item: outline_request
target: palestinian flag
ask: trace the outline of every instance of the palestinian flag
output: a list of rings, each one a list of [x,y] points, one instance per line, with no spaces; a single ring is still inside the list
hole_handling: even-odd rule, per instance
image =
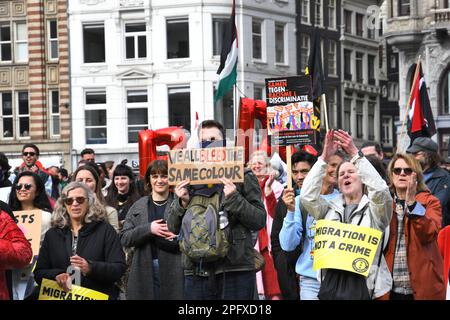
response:
[[[221,61],[217,73],[219,76],[219,80],[214,100],[215,103],[230,90],[236,82],[237,74],[238,48],[238,41],[235,20],[235,0],[233,0],[232,13],[230,18],[224,30],[223,35],[221,57]]]
[[[412,143],[416,137],[432,137],[436,132],[435,122],[434,121],[426,86],[424,75],[423,75],[421,62],[419,62],[419,66],[414,78],[410,101],[411,101],[410,110],[408,114],[408,120],[407,131]]]

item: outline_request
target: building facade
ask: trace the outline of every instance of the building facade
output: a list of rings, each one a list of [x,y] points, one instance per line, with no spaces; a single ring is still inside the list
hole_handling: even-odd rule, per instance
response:
[[[406,107],[409,97],[416,64],[420,56],[432,110],[438,133],[432,137],[439,144],[441,155],[447,158],[450,138],[450,105],[449,101],[450,91],[450,40],[448,31],[450,27],[450,4],[448,0],[442,1],[427,0],[423,1],[415,0],[391,0],[387,2],[386,38],[389,44],[398,52],[399,64],[399,96],[400,118],[397,124],[397,135],[400,136],[402,124],[405,118]],[[405,138],[403,142],[399,141],[403,150],[409,144],[409,139]]]
[[[71,87],[72,121],[73,132],[72,149],[72,163],[77,163],[82,148],[89,147],[95,149],[98,161],[128,159],[131,166],[138,167],[138,131],[146,128],[155,129],[176,125],[181,126],[190,131],[194,127],[197,113],[200,120],[214,118],[224,123],[226,128],[233,128],[235,117],[232,91],[214,106],[214,91],[217,78],[216,72],[219,64],[223,28],[231,13],[231,1],[206,0],[200,1],[170,0],[136,1],[128,0],[69,0]],[[239,41],[238,80],[238,95],[264,99],[264,78],[296,74],[295,49],[295,2],[288,0],[243,0],[236,3],[236,19]]]
[[[0,142],[0,151],[5,153],[10,160],[10,164],[14,167],[21,163],[21,151],[24,143],[35,143],[40,149],[41,153],[40,160],[46,168],[51,165],[59,165],[70,166],[69,150],[70,146],[70,122],[69,118],[71,106],[69,102],[69,79],[67,17],[67,2],[62,0],[29,0],[25,1],[0,1]]]
[[[379,31],[372,23],[368,23],[370,16],[370,6],[378,6],[378,1],[365,0],[353,1],[344,1],[342,6],[341,53],[342,76],[341,91],[342,89],[341,110],[341,128],[351,133],[357,146],[367,141],[380,141],[381,134],[380,129],[380,71],[379,42]]]
[[[298,74],[304,74],[308,62],[314,34],[319,33],[321,41],[322,61],[323,70],[325,78],[325,85],[329,124],[331,129],[340,127],[341,121],[340,102],[342,97],[341,90],[341,44],[340,40],[341,28],[341,0],[302,0],[297,2],[297,31],[297,58]],[[321,112],[322,124],[324,118]]]

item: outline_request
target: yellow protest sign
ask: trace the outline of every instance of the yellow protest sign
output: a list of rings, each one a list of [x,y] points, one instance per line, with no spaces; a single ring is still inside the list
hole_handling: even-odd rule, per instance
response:
[[[192,149],[178,149],[169,151],[168,164],[168,169],[169,185],[175,185],[184,180],[189,179],[191,185],[200,184],[214,184],[221,183],[219,178],[226,178],[236,183],[244,180],[244,147],[230,147],[228,148],[214,148]]]
[[[374,259],[376,251],[381,239],[382,232],[378,230],[370,228],[327,220],[318,220],[316,226],[314,242],[314,259],[313,270],[329,268],[344,270],[367,276]]]
[[[39,254],[41,235],[41,231],[42,219],[41,210],[31,210],[29,211],[14,211],[13,213],[17,224],[19,228],[20,228],[31,245],[33,253],[33,256],[37,256]]]
[[[59,286],[56,281],[45,279],[43,279],[42,282],[39,295],[39,300],[108,300],[109,296],[100,292],[93,290],[74,285],[72,285],[72,289],[67,293],[61,288]]]

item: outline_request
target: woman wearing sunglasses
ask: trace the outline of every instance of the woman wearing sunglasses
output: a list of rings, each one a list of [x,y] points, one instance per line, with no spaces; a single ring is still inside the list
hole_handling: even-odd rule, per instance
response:
[[[437,242],[438,233],[441,225],[442,214],[439,200],[432,195],[425,184],[420,164],[414,157],[408,154],[395,154],[388,167],[389,176],[391,183],[390,187],[395,203],[393,215],[390,226],[389,241],[385,252],[386,260],[393,277],[393,286],[390,296],[390,300],[417,300],[430,299],[434,300],[445,299],[445,289],[443,277],[443,260],[440,254]]]
[[[122,244],[127,248],[134,247],[134,252],[131,264],[131,268],[127,284],[127,298],[131,300],[155,300],[159,299],[170,300],[174,299],[179,300],[183,298],[183,292],[184,276],[178,242],[175,235],[168,230],[166,221],[168,210],[173,200],[173,194],[169,192],[167,160],[155,160],[149,166],[144,177],[146,189],[150,195],[139,199],[129,210],[122,230],[120,234]]]
[[[81,276],[81,286],[90,289],[98,291],[108,295],[110,300],[116,300],[120,291],[115,284],[121,277],[125,271],[125,257],[121,246],[119,237],[112,226],[105,221],[106,211],[94,194],[84,183],[72,182],[63,189],[61,197],[57,201],[52,218],[52,228],[47,232],[40,250],[38,261],[34,272],[36,280],[40,285],[43,278],[56,281],[63,291],[69,292],[71,282],[68,267],[80,268]]]
[[[89,163],[79,167],[72,176],[72,180],[84,183],[93,191],[99,201],[105,208],[107,215],[107,220],[114,228],[118,233],[119,227],[118,214],[116,209],[112,207],[107,205],[102,192],[101,184],[97,169],[98,168],[93,165]]]
[[[9,198],[9,207],[14,211],[28,211],[37,210],[41,216],[41,244],[48,229],[50,229],[51,223],[51,206],[45,191],[45,187],[40,177],[35,173],[28,171],[23,171],[15,178]],[[26,268],[13,271],[13,296],[14,300],[22,300],[26,298],[37,298],[31,296],[35,287],[35,285],[32,274],[33,263]]]

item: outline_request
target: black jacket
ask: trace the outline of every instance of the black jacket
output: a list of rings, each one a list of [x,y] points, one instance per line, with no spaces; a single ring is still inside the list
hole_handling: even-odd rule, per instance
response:
[[[437,197],[441,203],[442,211],[442,228],[450,224],[450,174],[445,170],[439,167],[437,167],[426,173],[432,172],[432,176],[426,181],[426,184],[433,196]]]
[[[230,229],[230,241],[231,245],[228,253],[226,257],[215,265],[216,273],[235,271],[248,271],[255,270],[254,241],[252,233],[259,230],[265,226],[267,214],[262,200],[261,191],[257,178],[250,170],[246,169],[243,183],[237,183],[236,186],[237,191],[229,196],[224,202],[224,209],[228,214]],[[179,233],[183,217],[186,210],[181,206],[179,198],[175,197],[168,211],[168,215],[167,224],[170,231],[176,234]],[[183,264],[185,271],[185,275],[192,274],[195,266],[183,253]]]
[[[282,199],[282,194],[277,202],[275,217],[273,221],[271,233],[271,239],[272,253],[279,283],[280,289],[284,300],[300,300],[297,276],[295,269],[296,262],[301,252],[301,248],[300,244],[294,251],[289,252],[283,251],[280,244],[279,235],[282,228],[284,219],[287,213],[287,208]]]
[[[119,280],[126,270],[125,256],[121,246],[119,237],[113,227],[105,221],[88,223],[80,229],[77,248],[77,254],[81,257],[85,259],[90,263],[91,271],[87,276],[81,276],[81,286],[90,289],[98,291],[108,295],[111,300],[117,299],[119,291],[114,283]],[[39,257],[37,263],[34,273],[36,282],[40,285],[43,278],[51,280],[55,280],[56,276],[65,272],[70,263],[72,240],[72,233],[68,226],[62,229],[53,227],[46,234],[39,253]]]

